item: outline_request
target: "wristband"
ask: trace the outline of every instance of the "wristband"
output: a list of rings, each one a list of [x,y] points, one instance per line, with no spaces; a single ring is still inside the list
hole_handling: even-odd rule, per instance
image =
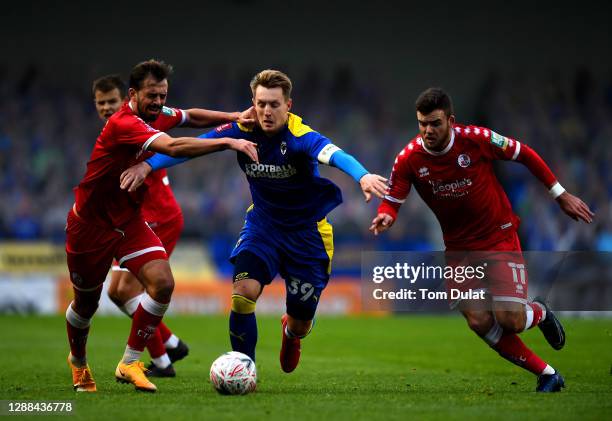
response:
[[[549,193],[553,199],[557,198],[566,191],[560,184],[561,183],[557,182],[549,189]]]

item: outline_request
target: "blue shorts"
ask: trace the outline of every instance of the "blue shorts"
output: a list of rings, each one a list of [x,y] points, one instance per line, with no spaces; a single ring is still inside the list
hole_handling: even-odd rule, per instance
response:
[[[293,231],[285,231],[262,220],[255,220],[252,215],[247,214],[247,218],[236,245],[230,257],[230,262],[235,263],[237,256],[242,252],[250,252],[259,258],[265,265],[269,275],[256,280],[263,285],[269,284],[276,275],[280,274],[285,280],[287,292],[286,305],[288,314],[299,320],[313,320],[321,293],[328,283],[333,255],[333,227],[325,218],[311,227]],[[260,273],[263,271],[254,269],[251,273]]]

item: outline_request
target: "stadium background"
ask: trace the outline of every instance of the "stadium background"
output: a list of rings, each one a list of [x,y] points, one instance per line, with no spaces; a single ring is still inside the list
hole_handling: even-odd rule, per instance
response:
[[[65,216],[73,201],[72,189],[84,174],[85,165],[101,125],[94,109],[90,91],[91,81],[102,74],[120,73],[125,79],[134,63],[153,57],[174,64],[168,106],[237,110],[250,106],[249,79],[259,70],[276,67],[288,73],[294,82],[294,112],[304,117],[306,122],[362,161],[369,170],[387,176],[396,153],[416,132],[413,101],[420,92],[431,85],[444,87],[453,95],[458,121],[482,125],[530,144],[545,158],[566,188],[582,197],[598,214],[594,225],[577,224],[565,217],[543,188],[521,165],[502,163],[497,169],[516,212],[523,218],[520,233],[525,250],[612,250],[612,148],[612,60],[608,52],[611,35],[604,10],[550,2],[499,4],[492,11],[489,2],[435,3],[383,2],[377,5],[351,2],[238,0],[224,2],[132,3],[110,8],[73,2],[21,2],[4,6],[0,36],[4,40],[0,62],[0,279],[0,312],[62,312],[68,297],[63,249]],[[173,262],[178,285],[175,311],[188,312],[224,312],[231,268],[225,259],[234,243],[250,200],[246,182],[230,152],[198,159],[170,170],[171,183],[185,214],[186,227]],[[359,311],[358,278],[362,250],[441,250],[441,234],[435,218],[413,191],[392,231],[377,239],[366,230],[378,204],[365,205],[355,182],[335,169],[322,168],[322,173],[342,187],[345,203],[331,214],[337,240],[333,280],[338,286],[338,300],[329,299],[329,313]],[[107,302],[101,310],[113,311]],[[51,297],[44,306],[40,297]]]

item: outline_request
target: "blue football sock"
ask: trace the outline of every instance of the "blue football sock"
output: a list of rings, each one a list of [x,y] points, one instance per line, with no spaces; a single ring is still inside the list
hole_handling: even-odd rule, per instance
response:
[[[230,339],[233,351],[241,352],[249,356],[255,362],[255,348],[256,346],[258,333],[255,313],[243,314],[231,311],[229,319],[229,331]]]

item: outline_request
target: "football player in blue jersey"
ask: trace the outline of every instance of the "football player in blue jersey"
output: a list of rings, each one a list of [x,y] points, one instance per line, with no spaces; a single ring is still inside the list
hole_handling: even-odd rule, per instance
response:
[[[293,371],[299,362],[301,341],[310,331],[320,296],[329,279],[333,250],[333,228],[325,216],[343,201],[341,192],[335,184],[319,175],[318,163],[334,166],[347,173],[359,183],[367,201],[374,195],[383,198],[387,187],[385,178],[368,172],[357,160],[334,144],[327,138],[303,123],[301,118],[290,112],[292,83],[285,73],[275,70],[265,70],[255,75],[251,82],[256,123],[253,128],[236,123],[229,123],[199,137],[204,138],[230,137],[247,139],[257,143],[259,162],[254,162],[243,154],[238,154],[238,162],[249,183],[253,204],[247,212],[245,224],[230,258],[234,266],[232,305],[229,323],[230,340],[233,350],[247,354],[254,360],[257,337],[257,327],[255,314],[256,302],[263,289],[279,272],[286,282],[286,313],[282,318],[282,345],[280,355],[281,368],[288,373]],[[168,167],[186,161],[158,154],[145,162],[131,168],[121,175],[121,187],[131,191],[138,187],[150,171]]]

